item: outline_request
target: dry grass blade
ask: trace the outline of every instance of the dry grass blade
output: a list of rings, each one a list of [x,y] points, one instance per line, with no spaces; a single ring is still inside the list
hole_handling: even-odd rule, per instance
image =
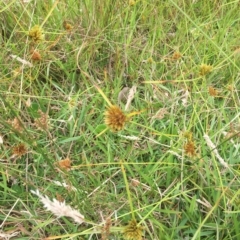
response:
[[[127,111],[128,110],[133,99],[136,92],[136,86],[133,86],[129,91],[128,97],[127,98],[127,102],[125,106],[125,111]]]

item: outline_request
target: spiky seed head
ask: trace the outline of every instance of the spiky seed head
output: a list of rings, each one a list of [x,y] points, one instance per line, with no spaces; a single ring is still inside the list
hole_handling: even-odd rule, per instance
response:
[[[200,75],[203,76],[204,76],[211,72],[213,68],[211,65],[203,64],[200,66]]]
[[[123,232],[124,238],[127,240],[142,240],[143,231],[143,227],[137,224],[137,221],[134,219],[132,219],[125,228]]]
[[[22,143],[18,145],[13,148],[13,154],[18,157],[20,157],[25,154],[27,153],[27,149],[25,145]]]
[[[192,156],[196,156],[196,148],[194,142],[192,140],[188,140],[186,144],[184,146],[185,153],[189,156],[194,157]]]
[[[114,105],[113,105],[109,107],[108,108],[105,112],[105,124],[113,131],[119,131],[123,129],[128,119],[128,118],[118,106]]]
[[[214,88],[211,86],[209,86],[208,91],[210,96],[216,97],[218,94],[218,90]]]
[[[69,23],[67,21],[63,21],[63,26],[65,30],[70,31],[73,29],[73,26]]]
[[[67,171],[71,169],[71,160],[68,158],[61,160],[57,162],[57,166],[61,169],[63,170],[67,170]]]
[[[177,60],[181,58],[182,56],[182,55],[179,51],[175,51],[172,56],[173,61],[174,60]]]
[[[38,42],[44,40],[44,38],[43,29],[38,25],[36,25],[30,29],[28,33],[29,37],[31,37],[32,38],[34,42]]]
[[[40,51],[34,50],[31,52],[32,56],[31,54],[31,59],[34,61],[40,61],[41,59],[41,54],[38,52]]]

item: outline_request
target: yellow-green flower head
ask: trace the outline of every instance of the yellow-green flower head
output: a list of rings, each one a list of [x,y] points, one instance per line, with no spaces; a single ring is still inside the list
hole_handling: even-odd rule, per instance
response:
[[[131,220],[125,228],[123,232],[124,238],[127,240],[142,240],[143,231],[143,227],[137,224],[137,222],[134,218],[133,220]]]
[[[44,40],[44,38],[43,29],[38,25],[36,25],[30,29],[28,34],[30,38],[31,37],[34,40],[32,41],[38,42]]]
[[[211,65],[203,64],[200,66],[200,75],[202,76],[206,75],[212,71],[213,67]]]

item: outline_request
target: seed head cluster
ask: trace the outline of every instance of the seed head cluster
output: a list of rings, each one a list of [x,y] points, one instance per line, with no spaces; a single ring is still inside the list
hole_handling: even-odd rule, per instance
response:
[[[213,68],[213,66],[205,64],[202,64],[200,67],[200,72],[199,72],[201,76],[204,76],[211,72]]]
[[[10,123],[12,125],[13,129],[19,132],[22,132],[23,130],[23,125],[17,117],[15,117],[12,121],[10,120],[7,122]]]
[[[209,86],[208,91],[210,96],[216,97],[218,94],[218,90],[217,90],[211,86]]]
[[[105,112],[105,123],[113,132],[119,131],[123,129],[128,119],[127,117],[119,107],[115,105],[111,105]]]
[[[184,146],[184,148],[183,146],[186,155],[190,157],[192,157],[196,156],[196,146],[194,140],[193,142],[193,137],[192,132],[186,132],[185,131],[184,136],[187,140],[187,141]]]
[[[73,26],[69,23],[66,21],[64,21],[63,24],[64,29],[68,31],[71,31],[73,28]]]
[[[142,240],[143,238],[142,239],[143,231],[143,227],[137,224],[137,222],[134,218],[133,220],[131,220],[125,228],[123,232],[125,239],[130,240]]]
[[[25,154],[27,153],[27,149],[25,145],[21,143],[22,144],[16,145],[18,146],[13,147],[13,154],[18,157],[20,157]]]
[[[185,153],[189,156],[193,156],[192,157],[196,155],[196,148],[194,142],[190,140],[190,141],[187,142],[184,146]]]
[[[34,42],[38,42],[44,40],[44,38],[43,29],[38,25],[36,25],[30,29],[28,34],[29,36],[30,37],[31,37]]]

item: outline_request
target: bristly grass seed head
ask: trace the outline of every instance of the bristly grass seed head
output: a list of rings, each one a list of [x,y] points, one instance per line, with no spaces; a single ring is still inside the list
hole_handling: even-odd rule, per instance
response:
[[[214,88],[211,86],[209,86],[208,91],[210,96],[216,97],[218,94],[218,90]]]
[[[213,66],[205,64],[202,64],[200,67],[200,72],[199,72],[201,76],[204,76],[211,72],[213,68]]]
[[[25,145],[25,144],[22,143],[14,147],[13,148],[13,155],[19,157],[20,157],[25,154],[27,153],[27,149]]]
[[[115,132],[123,129],[125,125],[128,120],[128,118],[118,106],[114,105],[110,106],[109,106],[107,110],[105,112],[105,123],[111,130]]]
[[[63,28],[67,31],[71,31],[73,28],[73,26],[69,23],[67,21],[63,21]]]
[[[34,42],[36,42],[43,41],[44,39],[43,29],[38,25],[36,25],[30,29],[28,33],[29,37],[31,37]]]
[[[142,240],[143,231],[143,227],[137,224],[137,221],[134,219],[132,219],[125,228],[123,232],[124,238],[127,240]]]
[[[42,58],[40,52],[36,50],[33,49],[30,51],[31,55],[31,60],[36,61],[40,61]]]
[[[8,123],[12,125],[13,129],[19,132],[22,132],[23,130],[23,125],[22,124],[16,116],[13,120],[9,120]]]
[[[187,141],[183,148],[184,148],[185,154],[188,156],[192,157],[196,156],[196,148],[195,144],[193,140],[193,136],[192,132],[186,132],[182,135],[187,139]]]
[[[189,156],[196,156],[196,148],[194,142],[192,140],[188,140],[186,144],[184,146],[185,153]]]

